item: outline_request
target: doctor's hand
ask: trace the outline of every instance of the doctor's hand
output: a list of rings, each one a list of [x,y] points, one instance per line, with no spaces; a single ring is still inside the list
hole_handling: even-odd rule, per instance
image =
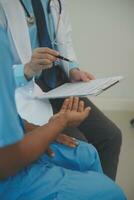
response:
[[[24,73],[27,79],[31,79],[34,76],[38,74],[44,69],[48,69],[52,67],[53,65],[53,61],[54,63],[57,59],[56,55],[57,57],[59,54],[58,52],[52,49],[48,48],[36,48],[33,52],[30,62],[25,65],[24,69]]]
[[[76,68],[71,70],[70,71],[70,78],[71,82],[79,82],[80,81],[87,82],[91,80],[94,80],[95,79],[94,75],[93,75],[90,73],[82,71]]]

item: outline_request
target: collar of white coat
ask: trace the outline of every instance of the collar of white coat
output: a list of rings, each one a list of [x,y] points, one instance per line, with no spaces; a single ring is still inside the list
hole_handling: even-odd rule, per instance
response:
[[[25,14],[23,9],[18,0],[0,0],[1,3],[5,12],[5,13],[10,31],[18,54],[22,63],[24,64],[28,62],[30,60],[32,52],[31,47],[29,34],[27,24],[25,17]]]
[[[12,37],[15,46],[18,54],[22,63],[24,64],[28,62],[29,62],[32,52],[30,40],[29,32],[26,20],[24,11],[19,1],[20,0],[0,0],[0,2],[2,5],[5,12],[6,17],[8,22],[8,24]],[[52,1],[50,7],[51,5],[52,11],[55,6],[55,11],[57,10],[58,12],[59,7],[57,3],[58,2]]]

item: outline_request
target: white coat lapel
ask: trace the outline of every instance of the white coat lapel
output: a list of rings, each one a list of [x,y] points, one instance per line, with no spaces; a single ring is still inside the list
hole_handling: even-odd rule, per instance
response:
[[[25,15],[23,9],[20,4],[18,0],[0,0],[1,3],[5,12],[8,23],[9,28],[12,36],[12,38],[18,54],[22,63],[23,64],[28,63],[31,58],[32,53],[30,41],[30,37],[29,35],[27,23],[25,19]],[[43,102],[39,100],[32,98],[33,96],[34,98],[35,88],[34,81],[31,81],[27,86],[19,88],[16,91],[16,103],[18,111],[18,112],[22,118],[34,124],[41,125],[47,123],[50,118],[53,114],[52,108],[50,103],[49,100],[44,100]]]
[[[58,1],[52,1],[50,5],[51,7],[51,13],[54,21],[55,31],[57,32],[56,41],[58,44],[58,49],[61,55],[69,58],[67,54],[67,48],[66,44],[67,44],[66,40],[65,31],[64,22],[61,16],[60,21],[59,18],[59,5]],[[69,63],[65,62],[66,61],[61,61],[65,71],[68,76],[69,76]],[[63,9],[63,4],[62,6],[62,12],[64,12]],[[57,29],[57,24],[58,26],[58,32]],[[61,0],[62,5],[63,3]],[[59,22],[59,26],[58,24]]]
[[[1,3],[5,12],[10,30],[14,44],[16,48],[18,54],[22,63],[24,64],[28,62],[30,60],[32,52],[31,49],[30,39],[28,31],[27,23],[25,17],[24,11],[20,4],[18,0],[0,0]]]

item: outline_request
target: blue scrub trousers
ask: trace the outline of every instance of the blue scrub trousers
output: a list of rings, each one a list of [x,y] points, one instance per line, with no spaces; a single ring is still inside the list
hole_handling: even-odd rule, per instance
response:
[[[24,170],[20,172],[15,176],[8,179],[3,185],[3,193],[0,192],[0,199],[5,200],[124,200],[126,199],[122,191],[114,182],[104,175],[102,171],[98,154],[93,146],[84,142],[80,142],[79,146],[73,149],[60,144],[55,143],[50,146],[56,154],[54,158],[49,157],[45,154],[38,160]]]

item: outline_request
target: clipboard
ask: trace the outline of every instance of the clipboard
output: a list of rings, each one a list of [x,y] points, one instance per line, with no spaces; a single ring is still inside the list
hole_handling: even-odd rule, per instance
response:
[[[103,92],[107,90],[115,85],[125,78],[122,77],[124,76],[117,76],[113,77],[103,78],[100,79],[92,80],[88,82],[67,83],[66,83],[48,92],[44,92],[35,84],[33,95],[34,98],[41,99],[52,99],[63,98],[67,98],[71,96],[76,96],[81,97],[86,96],[90,96],[92,97],[100,95]]]

